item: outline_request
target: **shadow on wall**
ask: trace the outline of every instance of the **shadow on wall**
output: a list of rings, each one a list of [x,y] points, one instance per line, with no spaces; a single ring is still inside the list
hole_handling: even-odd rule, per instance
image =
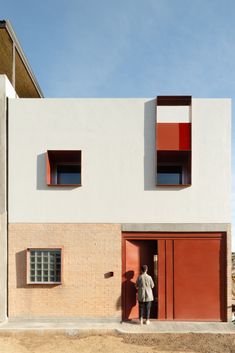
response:
[[[157,173],[157,164],[156,141],[157,137],[156,134],[156,99],[152,99],[152,100],[145,102],[144,107],[144,190],[149,191],[157,190],[158,192],[163,191],[169,191],[169,186],[156,186],[157,177],[156,179]],[[170,190],[179,191],[185,189],[185,186],[180,187],[180,186],[175,187],[170,185]]]
[[[122,298],[123,297],[119,296],[116,302],[116,308],[117,310],[121,310],[122,308]]]
[[[15,256],[16,272],[16,287],[19,288],[49,288],[53,287],[60,286],[60,284],[27,284],[27,250],[22,250],[24,251],[17,252]]]
[[[17,288],[25,288],[27,283],[27,276],[26,278],[27,271],[26,273],[27,262],[26,260],[27,252],[28,251],[24,250],[17,253],[16,254],[16,282]]]
[[[156,190],[156,146],[155,148],[156,142],[156,99],[148,101],[144,104],[144,190]]]
[[[125,300],[125,304],[123,309],[125,310],[125,314],[124,315],[126,320],[128,320],[133,307],[135,307],[137,303],[137,292],[136,288],[135,283],[133,280],[134,276],[134,271],[130,270],[131,271],[127,271],[124,276],[126,280],[122,283],[122,293],[125,297],[124,302]]]
[[[46,179],[46,153],[42,153],[37,156],[37,182],[36,180],[37,186],[37,190],[47,190],[50,188],[47,186]]]

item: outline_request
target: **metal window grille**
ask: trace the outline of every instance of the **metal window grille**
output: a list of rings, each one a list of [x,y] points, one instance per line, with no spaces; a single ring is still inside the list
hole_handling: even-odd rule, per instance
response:
[[[61,250],[30,250],[30,282],[37,283],[56,283],[61,282]]]

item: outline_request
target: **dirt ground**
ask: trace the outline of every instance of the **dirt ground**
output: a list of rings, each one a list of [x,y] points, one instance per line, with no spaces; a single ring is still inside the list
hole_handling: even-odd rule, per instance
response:
[[[74,335],[72,336],[59,334],[31,333],[27,334],[23,333],[14,333],[8,334],[0,333],[0,353],[75,353],[94,353],[98,352],[103,353],[181,353],[185,352],[190,353],[235,353],[235,334],[196,334],[192,333],[186,334],[142,334],[108,335],[92,335],[88,336],[82,335]]]

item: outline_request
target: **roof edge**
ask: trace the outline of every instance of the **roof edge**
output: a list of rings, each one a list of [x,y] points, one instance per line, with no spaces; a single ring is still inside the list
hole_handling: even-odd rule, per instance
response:
[[[10,20],[0,20],[0,28],[5,28],[7,31],[12,40],[15,45],[18,52],[22,60],[22,61],[26,68],[32,81],[35,86],[38,93],[41,98],[44,98],[43,92],[42,91],[37,80],[29,63],[25,55],[18,39],[11,24]]]

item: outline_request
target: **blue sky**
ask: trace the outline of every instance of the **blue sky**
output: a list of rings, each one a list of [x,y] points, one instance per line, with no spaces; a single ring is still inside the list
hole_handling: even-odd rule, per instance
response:
[[[235,0],[229,0],[78,0],[51,0],[45,1],[20,0],[0,0],[2,19],[10,19],[26,55],[46,97],[153,97],[157,95],[186,94],[196,97],[231,97],[235,101]],[[235,187],[233,183],[233,223],[235,228]],[[235,175],[235,157],[232,158],[233,176]],[[233,133],[233,151],[235,147],[235,139]],[[235,127],[233,120],[233,132]]]

